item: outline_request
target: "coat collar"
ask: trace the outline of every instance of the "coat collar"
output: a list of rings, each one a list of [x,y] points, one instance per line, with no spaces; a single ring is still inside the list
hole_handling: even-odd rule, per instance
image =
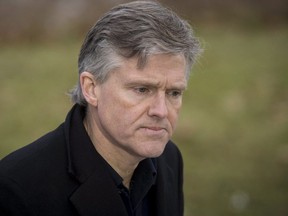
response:
[[[160,156],[158,159],[159,168],[158,171],[156,183],[156,203],[157,207],[156,210],[157,214],[156,215],[166,216],[175,215],[180,216],[178,209],[176,209],[177,207],[182,205],[183,201],[183,197],[179,194],[176,193],[175,187],[176,187],[180,186],[176,183],[179,182],[176,180],[179,176],[174,173],[172,169],[168,166],[167,162]],[[181,186],[178,188],[182,188],[182,184]]]
[[[123,216],[127,215],[125,207],[118,193],[115,185],[111,178],[109,178],[109,174],[106,168],[107,163],[96,151],[83,125],[83,119],[85,115],[85,108],[75,104],[74,106],[68,114],[65,123],[65,137],[67,146],[68,164],[68,173],[79,182],[79,186],[70,197],[70,200],[81,216],[99,215],[112,216],[116,215]]]

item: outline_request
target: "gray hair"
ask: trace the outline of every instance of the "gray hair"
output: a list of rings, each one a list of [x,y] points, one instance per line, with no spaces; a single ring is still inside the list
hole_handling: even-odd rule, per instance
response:
[[[195,61],[197,56],[200,52],[200,45],[190,26],[186,21],[180,18],[171,10],[162,6],[158,3],[153,1],[133,1],[133,2],[122,4],[113,8],[100,19],[89,31],[84,41],[79,56],[78,63],[79,75],[84,71],[91,72],[99,83],[103,83],[107,79],[109,72],[120,66],[124,59],[138,57],[138,68],[144,68],[149,56],[157,54],[179,54],[184,56],[187,64],[187,79],[188,79],[192,65]],[[75,103],[86,106],[87,102],[83,96],[80,83],[70,92],[71,99]]]

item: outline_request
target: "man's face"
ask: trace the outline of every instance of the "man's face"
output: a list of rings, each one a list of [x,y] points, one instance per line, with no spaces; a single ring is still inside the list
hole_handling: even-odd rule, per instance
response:
[[[141,159],[151,157],[156,157],[162,154],[166,144],[172,135],[178,118],[178,114],[182,103],[182,94],[186,87],[187,83],[185,75],[185,60],[183,56],[179,55],[155,55],[148,58],[148,62],[143,69],[137,68],[137,58],[127,60],[118,68],[111,72],[108,78],[104,83],[97,86],[97,106],[92,109],[92,117],[95,121],[98,129],[102,135],[98,137],[98,142],[102,142],[111,147],[120,151],[127,153],[131,156]]]

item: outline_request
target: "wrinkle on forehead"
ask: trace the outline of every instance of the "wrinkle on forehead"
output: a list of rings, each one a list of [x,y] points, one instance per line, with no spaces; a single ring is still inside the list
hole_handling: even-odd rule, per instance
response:
[[[143,68],[139,68],[137,64],[138,58],[132,58],[123,60],[123,62],[122,67],[117,69],[128,70],[132,72],[134,71],[136,73],[130,73],[131,77],[135,75],[134,79],[136,79],[138,74],[143,80],[144,78],[143,73],[145,73],[151,77],[156,78],[161,75],[161,79],[168,76],[176,80],[182,81],[182,83],[185,77],[185,84],[183,85],[187,85],[186,66],[186,61],[183,55],[162,54],[158,54],[156,55],[149,56],[149,57],[147,62]],[[124,77],[127,78],[129,77]]]

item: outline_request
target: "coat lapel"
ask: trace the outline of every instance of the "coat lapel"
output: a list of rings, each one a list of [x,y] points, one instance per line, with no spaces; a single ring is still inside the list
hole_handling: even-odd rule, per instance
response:
[[[175,203],[179,201],[175,200],[176,198],[177,200],[177,195],[175,192],[175,187],[176,183],[175,179],[176,177],[172,170],[171,169],[167,164],[161,164],[160,165],[161,161],[159,161],[159,166],[157,167],[163,167],[160,169],[158,169],[156,189],[156,201],[157,215],[162,216],[169,216],[173,215],[174,216],[178,216],[178,212],[175,208]],[[167,167],[163,169],[164,165],[165,166]]]
[[[125,206],[118,193],[117,187],[113,181],[107,168],[107,163],[98,153],[95,149],[83,125],[83,119],[86,111],[78,105],[75,105],[67,117],[65,123],[65,134],[67,147],[68,165],[68,171],[71,176],[76,179],[79,184],[79,186],[70,197],[70,200],[81,216],[127,216]]]
[[[113,181],[108,177],[108,178],[104,175],[100,175],[100,173],[96,172],[91,176],[74,192],[70,198],[71,201],[81,216],[124,216],[128,216],[124,205],[117,191],[117,189]]]

